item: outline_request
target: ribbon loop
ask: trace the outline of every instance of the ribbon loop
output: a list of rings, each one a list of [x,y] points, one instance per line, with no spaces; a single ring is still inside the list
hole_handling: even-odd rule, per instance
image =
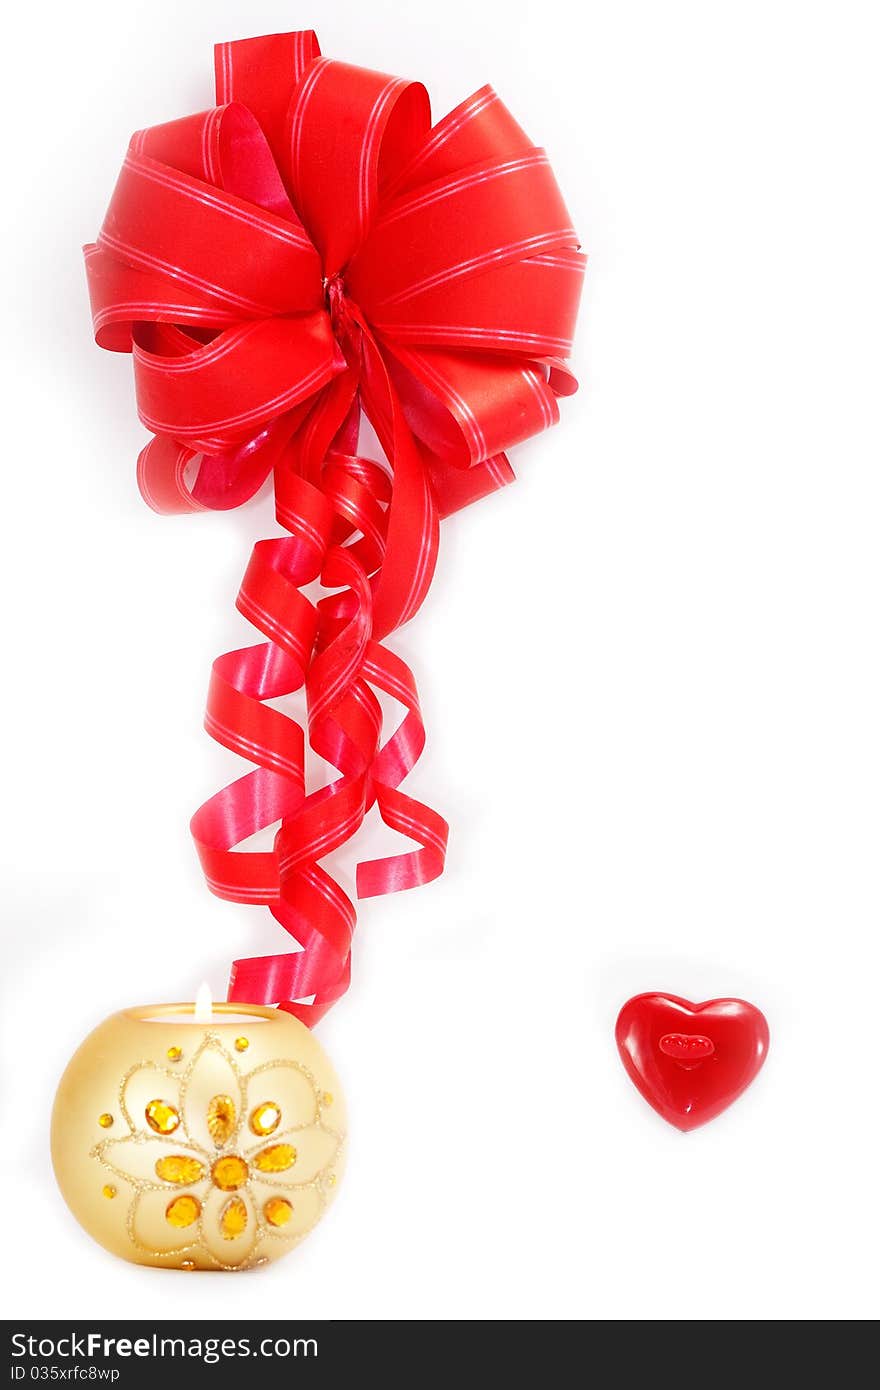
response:
[[[290,120],[290,162],[292,195],[323,261],[325,277],[331,278],[343,270],[361,244],[375,217],[381,181],[394,177],[422,143],[430,127],[429,95],[421,84],[326,59],[317,59],[306,72],[293,99]]]
[[[544,151],[533,148],[514,158],[490,160],[444,177],[403,196],[384,207],[368,238],[347,274],[350,291],[371,322],[395,305],[403,304],[424,291],[473,278],[486,270],[546,252],[575,247],[578,242]]]
[[[265,135],[283,177],[289,178],[288,116],[291,94],[305,70],[320,54],[318,39],[312,30],[277,34],[217,44],[214,51],[216,94],[218,106],[235,101],[249,109]]]
[[[186,441],[208,452],[250,437],[263,425],[314,394],[340,370],[341,362],[326,313],[321,312],[299,318],[271,318],[227,329],[205,345],[191,338],[186,352],[173,356],[156,343],[154,336],[144,331],[136,340],[133,351],[138,408],[141,419],[152,431]]]
[[[295,223],[149,157],[130,150],[121,171],[97,241],[101,248],[125,264],[163,275],[181,282],[240,319],[262,319],[268,316],[317,308],[322,302],[320,264],[313,245]]]

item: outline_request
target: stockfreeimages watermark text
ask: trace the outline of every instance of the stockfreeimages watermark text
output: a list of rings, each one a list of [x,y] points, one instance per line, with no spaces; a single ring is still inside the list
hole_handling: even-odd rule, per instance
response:
[[[217,1338],[167,1337],[156,1334],[135,1338],[106,1336],[98,1331],[80,1334],[74,1333],[56,1338],[34,1336],[23,1333],[13,1333],[11,1337],[12,1357],[42,1362],[75,1358],[93,1361],[101,1359],[132,1358],[154,1359],[171,1358],[200,1360],[206,1364],[215,1364],[224,1359],[245,1358],[265,1358],[318,1357],[318,1341],[314,1338],[267,1337],[254,1342],[249,1338]],[[13,1379],[24,1379],[28,1374],[27,1365],[13,1365]],[[89,1368],[74,1368],[89,1375]]]

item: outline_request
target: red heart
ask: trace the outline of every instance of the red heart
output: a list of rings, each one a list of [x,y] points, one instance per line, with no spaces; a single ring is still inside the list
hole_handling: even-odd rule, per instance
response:
[[[768,1024],[760,1010],[740,999],[718,999],[697,1004],[672,995],[645,993],[630,999],[621,1009],[614,1032],[623,1064],[639,1092],[665,1120],[686,1132],[716,1117],[746,1089],[763,1065],[769,1043]]]

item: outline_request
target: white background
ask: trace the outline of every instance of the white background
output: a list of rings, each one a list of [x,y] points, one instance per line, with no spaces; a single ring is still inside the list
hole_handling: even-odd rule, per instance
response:
[[[7,1317],[862,1318],[877,1314],[878,834],[878,284],[876,11],[854,3],[527,3],[523,0],[344,0],[314,6],[222,0],[16,6],[4,62],[4,295],[3,599],[3,1142],[0,1150]],[[230,958],[279,950],[282,936],[267,914],[215,901],[204,889],[186,831],[190,810],[244,767],[200,732],[210,660],[252,636],[231,605],[253,539],[274,529],[266,499],[236,514],[158,519],[138,500],[133,466],[141,441],[127,361],[92,346],[79,246],[96,232],[131,131],[211,104],[212,41],[315,23],[327,54],[425,80],[438,115],[489,79],[550,155],[591,258],[576,358],[583,385],[557,430],[516,453],[517,485],[446,523],[437,580],[422,613],[394,642],[420,677],[430,744],[410,786],[451,819],[449,871],[435,886],[362,907],[352,990],[319,1030],[347,1085],[353,1130],[349,1172],[335,1210],[294,1256],[250,1278],[170,1275],[121,1263],[91,1243],[69,1217],[50,1176],[46,1130],[54,1086],[71,1050],[104,1015],[125,1004],[191,996],[204,976],[222,996]],[[651,988],[701,998],[739,993],[764,1009],[773,1035],[767,1066],[746,1097],[708,1128],[684,1137],[658,1119],[630,1086],[613,1048],[613,1019],[627,996]]]

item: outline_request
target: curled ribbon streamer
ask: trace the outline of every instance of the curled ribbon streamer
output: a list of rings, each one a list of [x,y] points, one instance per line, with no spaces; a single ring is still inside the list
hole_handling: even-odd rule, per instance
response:
[[[219,657],[213,666],[205,725],[215,739],[256,766],[199,808],[191,827],[210,890],[234,902],[264,904],[301,949],[233,963],[229,999],[279,1005],[312,1025],[348,987],[355,907],[320,861],[356,834],[369,808],[419,848],[358,865],[357,896],[378,895],[428,882],[444,867],[448,828],[440,816],[399,789],[421,754],[426,736],[413,675],[382,640],[416,613],[431,582],[437,556],[439,519],[513,480],[504,451],[557,421],[557,398],[577,389],[567,365],[585,261],[544,152],[531,143],[490,87],[484,87],[433,127],[423,85],[322,58],[313,32],[299,32],[221,44],[215,50],[217,107],[134,135],[97,242],[85,250],[96,340],[103,348],[133,353],[139,415],[154,435],[137,462],[144,500],[159,513],[232,508],[250,499],[273,474],[277,519],[287,534],[255,545],[236,604],[266,641]],[[339,773],[330,786],[306,790],[304,728],[268,702],[305,690],[309,745]],[[361,414],[370,421],[386,456],[380,464],[357,452]],[[402,705],[403,720],[385,741],[379,693]],[[237,848],[258,831],[280,823],[271,852]],[[317,581],[329,591],[314,604],[303,590]]]

